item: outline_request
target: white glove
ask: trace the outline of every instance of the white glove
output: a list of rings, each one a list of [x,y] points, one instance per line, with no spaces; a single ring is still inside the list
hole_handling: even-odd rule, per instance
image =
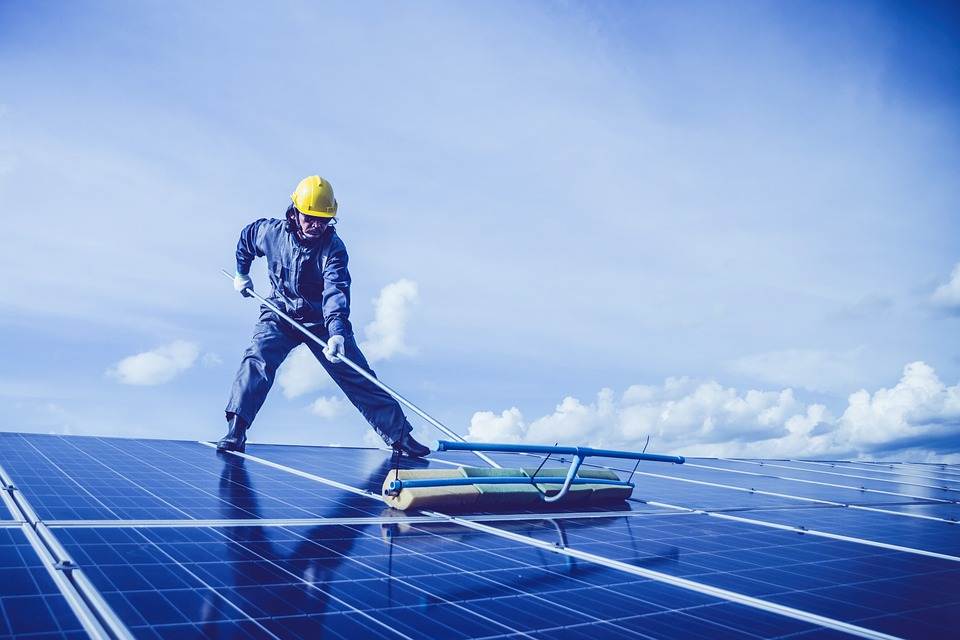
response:
[[[343,336],[337,335],[333,335],[328,338],[326,347],[323,352],[328,361],[332,363],[336,363],[340,362],[340,358],[336,356],[342,355],[345,353],[344,344],[345,341]]]
[[[234,286],[235,290],[241,293],[245,297],[252,297],[243,289],[248,289],[252,291],[254,288],[252,280],[249,274],[243,274],[235,273],[234,281]]]

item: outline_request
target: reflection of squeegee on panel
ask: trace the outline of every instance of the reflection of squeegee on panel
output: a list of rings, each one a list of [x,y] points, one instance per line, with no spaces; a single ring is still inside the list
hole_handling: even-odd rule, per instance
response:
[[[684,457],[575,447],[454,442],[440,440],[437,451],[457,451],[568,455],[573,457],[569,468],[529,468],[515,469],[460,467],[455,469],[392,470],[383,483],[383,495],[389,505],[397,509],[446,508],[490,510],[534,508],[539,505],[591,505],[622,501],[630,496],[634,486],[629,480],[622,480],[614,471],[606,469],[580,469],[584,460],[591,456],[683,464]]]

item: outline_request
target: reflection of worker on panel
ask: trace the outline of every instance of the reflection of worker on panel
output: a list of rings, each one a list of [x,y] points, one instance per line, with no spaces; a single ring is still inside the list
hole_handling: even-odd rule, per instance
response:
[[[375,377],[357,344],[349,321],[351,280],[347,267],[348,257],[345,245],[334,229],[338,207],[331,184],[319,176],[309,176],[298,183],[284,219],[259,219],[243,228],[237,247],[234,287],[247,297],[254,287],[248,271],[255,257],[266,257],[273,292],[268,300],[328,344],[325,349],[310,341],[266,306],[261,306],[261,315],[237,373],[226,409],[228,432],[217,444],[218,451],[244,451],[247,431],[271,388],[277,369],[293,348],[305,342],[335,382],[389,446],[410,457],[423,457],[431,451],[412,437],[410,425],[396,400],[340,360],[339,355],[344,355]]]
[[[301,615],[276,617],[270,620],[255,620],[250,623],[281,637],[293,636],[294,626],[305,637],[322,637],[326,627],[343,620],[318,614],[331,613],[331,594],[338,588],[330,584],[364,533],[332,524],[326,524],[307,529],[252,525],[223,529],[227,571],[219,575],[225,589],[240,592],[247,590],[259,592],[261,582],[270,582],[271,604]],[[268,516],[261,507],[260,498],[247,467],[248,461],[238,456],[223,456],[218,492],[220,516],[224,520],[249,520],[253,522]],[[318,499],[317,504],[332,504],[331,508],[310,509],[323,519],[356,518],[358,513],[369,514],[374,503],[368,497],[346,492],[335,501]],[[214,598],[203,601],[202,617],[207,637],[215,637],[218,623],[222,622],[221,602]],[[374,487],[388,470],[390,461],[371,467],[365,484]]]

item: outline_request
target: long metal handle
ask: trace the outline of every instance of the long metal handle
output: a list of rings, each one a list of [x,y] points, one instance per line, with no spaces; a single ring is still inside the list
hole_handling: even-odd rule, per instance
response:
[[[477,452],[482,451],[512,453],[552,454],[582,456],[586,457],[590,456],[683,464],[686,459],[682,456],[676,456],[614,450],[598,449],[582,447],[513,444],[466,442],[462,439],[457,442],[439,441],[438,451],[468,451]]]
[[[338,358],[368,380],[383,390],[399,402],[403,404],[433,426],[449,437],[461,442],[465,442],[464,438],[438,421],[393,389],[370,374],[366,370],[343,355],[339,355]],[[243,290],[251,295],[299,330],[308,338],[326,349],[327,343],[315,335],[304,326],[289,316],[275,305],[255,292],[252,288],[247,287]],[[475,451],[473,453],[493,468],[501,468],[501,466],[483,453]],[[234,279],[234,275],[225,270],[221,269],[221,273],[232,281]]]

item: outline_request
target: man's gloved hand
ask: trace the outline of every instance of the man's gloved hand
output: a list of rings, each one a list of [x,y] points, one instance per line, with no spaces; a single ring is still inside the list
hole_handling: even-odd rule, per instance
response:
[[[328,338],[326,347],[323,352],[328,361],[332,363],[336,363],[340,362],[339,355],[343,355],[345,352],[344,343],[345,341],[343,336],[337,335],[333,335]]]
[[[241,293],[245,297],[253,297],[248,293],[243,289],[249,289],[252,291],[254,288],[252,280],[249,274],[245,274],[235,273],[234,282],[234,286],[235,290]]]

